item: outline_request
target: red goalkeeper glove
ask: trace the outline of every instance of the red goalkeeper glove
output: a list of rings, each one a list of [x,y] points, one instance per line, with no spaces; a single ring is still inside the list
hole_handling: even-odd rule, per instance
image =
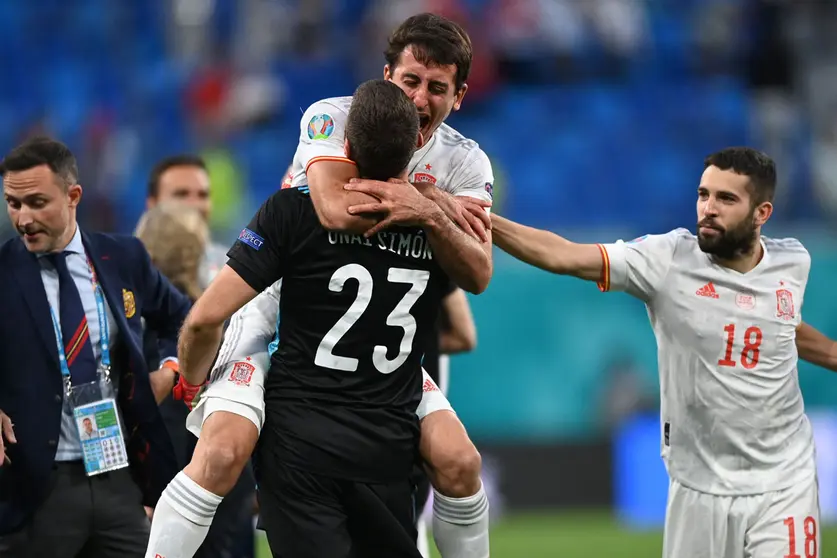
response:
[[[196,399],[199,393],[205,384],[205,382],[199,385],[194,385],[187,382],[183,375],[178,375],[178,381],[174,387],[172,393],[174,399],[183,401],[191,411],[192,410]]]

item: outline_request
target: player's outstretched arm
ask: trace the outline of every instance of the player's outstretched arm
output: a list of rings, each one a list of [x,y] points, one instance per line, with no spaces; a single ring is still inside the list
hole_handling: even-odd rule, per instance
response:
[[[833,371],[837,372],[837,341],[832,340],[805,322],[801,322],[797,328],[796,333],[796,342],[799,358],[811,363]]]
[[[258,293],[228,265],[225,265],[194,305],[183,325],[178,342],[178,353],[180,373],[189,384],[196,385],[203,383],[217,353],[222,339],[224,322],[243,306],[255,297]]]
[[[577,244],[567,240],[551,232],[537,229],[519,224],[492,213],[492,230],[494,244],[509,254],[520,260],[544,270],[561,275],[569,275],[592,281],[602,281],[604,262],[600,246],[592,244]]]

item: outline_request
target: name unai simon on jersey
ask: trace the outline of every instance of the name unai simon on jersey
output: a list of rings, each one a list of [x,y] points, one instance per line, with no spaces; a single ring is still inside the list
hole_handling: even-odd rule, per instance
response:
[[[424,260],[433,260],[431,247],[423,231],[415,233],[391,232],[385,231],[378,233],[373,237],[368,239],[360,235],[351,234],[328,231],[328,242],[333,245],[354,244],[375,247],[381,250],[387,250],[400,256]]]

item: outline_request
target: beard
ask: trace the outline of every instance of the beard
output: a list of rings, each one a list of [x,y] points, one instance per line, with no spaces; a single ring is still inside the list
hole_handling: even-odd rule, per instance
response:
[[[720,259],[731,260],[751,252],[755,243],[756,235],[755,214],[726,230],[715,223],[708,221],[699,222],[697,235],[700,249],[705,253],[715,256]],[[699,231],[701,226],[714,228],[715,234],[710,236],[704,235]]]

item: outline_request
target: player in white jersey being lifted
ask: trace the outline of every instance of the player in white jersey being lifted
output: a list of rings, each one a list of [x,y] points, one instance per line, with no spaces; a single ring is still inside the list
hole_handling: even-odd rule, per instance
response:
[[[408,179],[466,232],[453,227],[445,241],[433,254],[459,286],[476,293],[485,289],[492,272],[490,233],[485,227],[490,224],[484,208],[490,204],[493,180],[490,163],[478,146],[442,123],[452,110],[458,109],[466,92],[471,59],[470,38],[457,24],[430,13],[411,17],[392,33],[387,50],[384,76],[405,91],[419,109],[423,147],[417,151],[408,168]],[[353,162],[347,159],[344,147],[344,125],[351,98],[335,98],[314,103],[302,117],[299,144],[292,167],[293,186],[308,186],[319,220],[329,230],[377,234],[375,227],[396,224],[409,213],[400,210],[397,190],[384,183],[368,181],[346,184],[358,174]],[[480,457],[454,413],[434,412],[421,421],[421,451],[430,464],[432,482],[437,491],[434,509],[434,537],[443,556],[481,557],[488,555],[488,503],[479,477]],[[183,470],[188,479],[166,491],[172,495],[176,489],[202,495],[207,508],[199,522],[189,520],[167,503],[175,497],[160,499],[166,510],[161,516],[158,506],[152,531],[152,541],[161,521],[181,524],[185,548],[201,541],[219,500],[233,484],[257,441],[264,402],[234,398],[204,413],[200,440],[191,463]],[[190,371],[183,367],[179,391],[192,398],[210,367],[214,351],[194,350],[194,354],[205,354],[204,361],[193,363]],[[194,320],[183,329],[207,347],[213,346],[221,323]],[[395,243],[386,234],[372,237],[381,250],[400,251],[417,249]],[[229,374],[250,370],[245,383],[262,399],[250,368],[233,366]]]
[[[612,244],[576,244],[550,233],[492,216],[494,242],[505,251],[523,261],[552,272],[598,282],[602,291],[622,290],[644,301],[657,340],[661,395],[661,450],[670,478],[663,553],[665,558],[743,558],[820,557],[820,529],[814,443],[799,387],[797,367],[798,357],[837,371],[837,344],[800,320],[810,265],[809,254],[798,240],[765,238],[760,231],[772,214],[776,175],[772,159],[750,148],[728,148],[707,157],[697,193],[697,235],[683,229]]]

